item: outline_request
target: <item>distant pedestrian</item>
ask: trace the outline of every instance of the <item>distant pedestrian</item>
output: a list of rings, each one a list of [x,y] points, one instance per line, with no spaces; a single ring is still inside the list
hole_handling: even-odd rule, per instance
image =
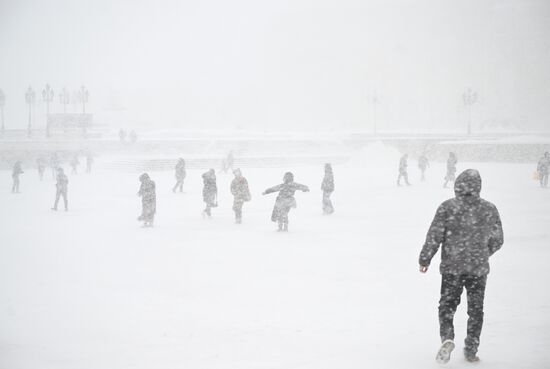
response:
[[[418,166],[421,172],[421,181],[425,181],[425,172],[426,170],[429,166],[429,161],[426,155],[424,154],[422,154],[418,159]]]
[[[544,188],[548,187],[548,179],[550,171],[550,153],[545,151],[544,155],[539,161],[537,166],[538,176],[540,182],[540,186]]]
[[[330,198],[332,194],[335,189],[333,172],[331,164],[327,163],[324,168],[325,172],[321,187],[323,192],[322,205],[323,213],[328,215],[329,214],[333,214],[334,210],[332,202]]]
[[[222,170],[225,174],[228,170],[233,170],[234,164],[234,156],[233,151],[230,151],[227,155],[227,156],[222,162]]]
[[[120,129],[118,134],[120,142],[125,142],[127,134],[125,130],[121,129]]]
[[[453,183],[455,180],[455,176],[457,168],[456,169],[457,162],[457,158],[455,154],[456,153],[450,152],[447,161],[447,172],[445,178],[445,182],[443,186],[445,188],[447,188],[448,181],[449,182]]]
[[[57,211],[58,204],[60,197],[63,197],[65,211],[68,211],[68,184],[69,182],[67,177],[64,173],[63,168],[58,168],[57,171],[56,194],[54,205],[51,210]]]
[[[156,193],[155,182],[151,179],[147,173],[143,173],[139,178],[141,184],[138,193],[142,200],[142,214],[138,217],[138,221],[144,221],[144,227],[152,227],[154,222],[154,218],[156,213]]]
[[[77,170],[80,163],[79,159],[77,154],[75,154],[72,159],[70,163],[71,169],[71,174],[77,174]]]
[[[20,175],[24,173],[22,169],[21,162],[22,161],[16,161],[12,169],[12,177],[13,181],[12,188],[12,193],[19,193],[20,191],[19,186],[20,188]]]
[[[46,166],[46,162],[43,157],[39,157],[37,160],[37,167],[40,181],[44,180],[43,179]]]
[[[278,231],[288,231],[288,227],[289,221],[288,217],[289,211],[297,206],[294,196],[295,192],[298,190],[305,192],[309,192],[309,187],[295,182],[294,181],[294,175],[290,172],[286,172],[283,178],[283,183],[265,190],[262,194],[264,195],[279,191],[272,213],[271,220],[278,223]]]
[[[240,169],[235,169],[233,172],[235,176],[231,183],[230,189],[233,196],[234,196],[233,209],[235,213],[235,222],[238,224],[242,223],[242,209],[244,202],[251,201],[251,195],[249,189],[248,183],[246,179],[242,174]]]
[[[50,166],[52,173],[52,178],[55,179],[58,173],[58,169],[60,165],[60,160],[56,151],[51,155],[50,160]]]
[[[184,159],[183,158],[179,158],[177,163],[176,164],[175,169],[175,173],[176,183],[173,189],[174,194],[177,190],[179,187],[179,192],[183,192],[183,188],[184,180],[186,176],[186,164]]]
[[[203,212],[203,214],[209,217],[211,216],[211,208],[218,206],[217,197],[217,184],[215,170],[211,169],[202,175],[203,181],[203,201],[205,202],[206,206]]]
[[[90,174],[92,170],[92,167],[94,160],[93,156],[91,152],[88,152],[86,155],[86,173]]]
[[[479,362],[477,354],[484,317],[483,305],[487,276],[490,270],[489,259],[503,245],[503,234],[501,222],[497,208],[491,203],[480,197],[482,182],[478,170],[468,169],[459,175],[454,185],[455,197],[442,203],[437,210],[428,232],[425,242],[419,257],[420,272],[425,273],[428,269],[432,259],[441,245],[441,258],[440,271],[442,275],[441,294],[439,305],[439,314],[440,334],[442,345],[436,357],[437,362],[441,364],[447,363],[455,346],[453,318],[460,301],[463,288],[466,289],[468,318],[464,352],[467,362]]]
[[[408,171],[407,166],[408,168],[408,161],[407,163],[408,158],[408,154],[404,154],[401,158],[399,164],[399,172],[397,181],[397,185],[401,187],[401,178],[404,178],[405,183],[407,186],[411,186],[408,180]]]

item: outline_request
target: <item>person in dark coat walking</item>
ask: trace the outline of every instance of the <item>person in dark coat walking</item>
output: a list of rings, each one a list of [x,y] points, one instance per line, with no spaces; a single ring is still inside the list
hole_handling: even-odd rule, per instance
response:
[[[283,183],[265,190],[262,194],[264,195],[279,191],[274,207],[271,218],[272,221],[278,223],[278,231],[288,231],[288,214],[291,208],[296,208],[297,204],[294,195],[297,190],[305,192],[309,192],[308,186],[294,182],[294,175],[290,172],[286,172],[283,178]]]
[[[210,169],[210,170],[202,175],[203,181],[203,201],[205,202],[206,206],[203,212],[203,214],[209,217],[211,216],[211,207],[218,207],[217,198],[217,185],[215,171],[214,169]]]
[[[52,172],[52,178],[55,179],[58,173],[58,169],[60,166],[60,160],[58,155],[55,151],[50,158],[50,165]]]
[[[147,173],[143,173],[139,178],[141,184],[139,189],[138,194],[142,199],[142,214],[138,217],[138,221],[144,221],[144,227],[152,227],[154,222],[154,218],[156,213],[156,193],[155,182],[151,179]]]
[[[421,181],[425,181],[425,172],[426,170],[429,166],[429,161],[426,155],[424,154],[422,154],[418,159],[418,166],[421,172]]]
[[[399,173],[397,181],[397,186],[402,186],[400,182],[402,177],[403,177],[407,186],[411,186],[408,180],[408,174],[407,170],[408,164],[407,162],[408,158],[408,154],[404,154],[401,158],[399,164]]]
[[[333,214],[334,210],[332,202],[330,198],[332,193],[335,189],[333,172],[331,164],[327,163],[325,165],[325,174],[322,182],[321,189],[323,192],[322,204],[323,214]]]
[[[543,157],[539,160],[537,167],[538,175],[541,187],[547,187],[548,185],[548,178],[550,171],[550,154],[549,152],[545,152]]]
[[[56,191],[56,195],[54,205],[51,210],[57,211],[57,208],[60,197],[63,197],[65,211],[68,211],[68,184],[69,182],[67,177],[64,173],[63,168],[57,168],[58,175],[57,173]]]
[[[432,259],[441,245],[441,258],[440,271],[442,275],[441,296],[439,303],[439,312],[440,334],[442,345],[435,359],[441,364],[449,361],[451,351],[455,348],[453,319],[464,287],[467,293],[468,315],[467,336],[465,340],[464,354],[467,361],[474,362],[479,361],[477,354],[484,317],[483,306],[487,276],[490,270],[489,259],[503,245],[503,232],[500,217],[496,206],[480,197],[482,182],[479,172],[473,169],[468,169],[459,175],[454,185],[455,197],[442,203],[437,210],[419,257],[420,272],[425,273],[430,265]]]
[[[43,179],[46,166],[46,164],[45,160],[41,157],[40,156],[37,160],[37,167],[40,181],[44,180]]]
[[[447,172],[445,177],[445,181],[443,187],[447,188],[448,181],[449,182],[453,183],[455,180],[455,176],[457,168],[456,169],[457,162],[457,158],[455,154],[456,153],[450,152],[447,161]]]
[[[248,183],[246,179],[242,174],[240,169],[235,169],[233,172],[235,176],[231,183],[230,189],[232,194],[234,197],[233,210],[235,213],[235,221],[238,225],[242,223],[242,209],[244,202],[251,201],[251,195],[249,189]]]
[[[19,176],[25,172],[22,170],[21,161],[16,161],[13,167],[12,172],[12,177],[13,181],[12,188],[12,193],[19,193],[20,180]]]
[[[174,187],[173,188],[173,192],[175,193],[179,187],[179,192],[183,192],[183,186],[184,180],[186,176],[185,160],[183,158],[179,158],[177,163],[175,167],[175,173],[176,181],[177,181]]]

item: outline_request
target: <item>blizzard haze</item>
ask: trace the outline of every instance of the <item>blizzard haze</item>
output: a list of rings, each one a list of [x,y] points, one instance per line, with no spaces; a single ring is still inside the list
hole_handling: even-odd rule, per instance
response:
[[[49,82],[57,93],[64,86],[74,90],[84,83],[90,91],[90,109],[96,123],[111,122],[110,111],[123,111],[124,122],[114,123],[142,128],[174,127],[188,129],[193,127],[267,130],[288,129],[371,129],[373,118],[372,95],[378,95],[377,117],[380,130],[414,130],[455,129],[466,117],[461,95],[469,86],[479,93],[479,100],[472,112],[475,128],[535,130],[547,130],[550,110],[550,2],[542,0],[500,1],[313,1],[293,0],[269,1],[235,0],[179,1],[161,0],[132,1],[0,0],[0,86],[6,95],[5,124],[11,128],[26,128],[26,115],[24,93],[29,84],[38,92]],[[56,95],[52,111],[61,111]],[[37,126],[43,125],[43,114],[37,114]],[[38,99],[37,112],[44,110],[42,99]]]

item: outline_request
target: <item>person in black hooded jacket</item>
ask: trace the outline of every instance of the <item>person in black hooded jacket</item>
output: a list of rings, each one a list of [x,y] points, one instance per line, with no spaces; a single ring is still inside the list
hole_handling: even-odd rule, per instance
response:
[[[284,174],[283,183],[265,190],[262,194],[264,195],[279,191],[274,207],[271,218],[272,221],[278,223],[278,231],[288,231],[288,214],[291,208],[296,208],[296,202],[294,195],[297,190],[300,190],[304,192],[309,192],[309,187],[295,182],[294,181],[294,176],[290,171]]]
[[[489,268],[489,257],[501,248],[503,241],[503,234],[501,220],[496,206],[480,197],[482,181],[479,172],[473,169],[468,169],[460,174],[454,183],[455,197],[442,203],[437,210],[419,257],[420,272],[426,273],[433,257],[441,245],[441,258],[440,271],[442,275],[441,296],[439,303],[439,317],[442,345],[436,358],[439,363],[445,363],[449,361],[451,351],[454,349],[454,332],[453,319],[464,287],[467,293],[468,317],[467,336],[465,340],[464,354],[467,361],[474,362],[479,361],[477,354],[484,316],[483,307],[485,289]]]

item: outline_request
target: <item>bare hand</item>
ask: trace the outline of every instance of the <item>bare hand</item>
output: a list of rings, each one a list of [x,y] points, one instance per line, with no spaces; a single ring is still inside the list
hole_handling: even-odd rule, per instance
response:
[[[419,270],[421,273],[426,273],[428,269],[428,267],[426,266],[421,266],[420,265]]]

